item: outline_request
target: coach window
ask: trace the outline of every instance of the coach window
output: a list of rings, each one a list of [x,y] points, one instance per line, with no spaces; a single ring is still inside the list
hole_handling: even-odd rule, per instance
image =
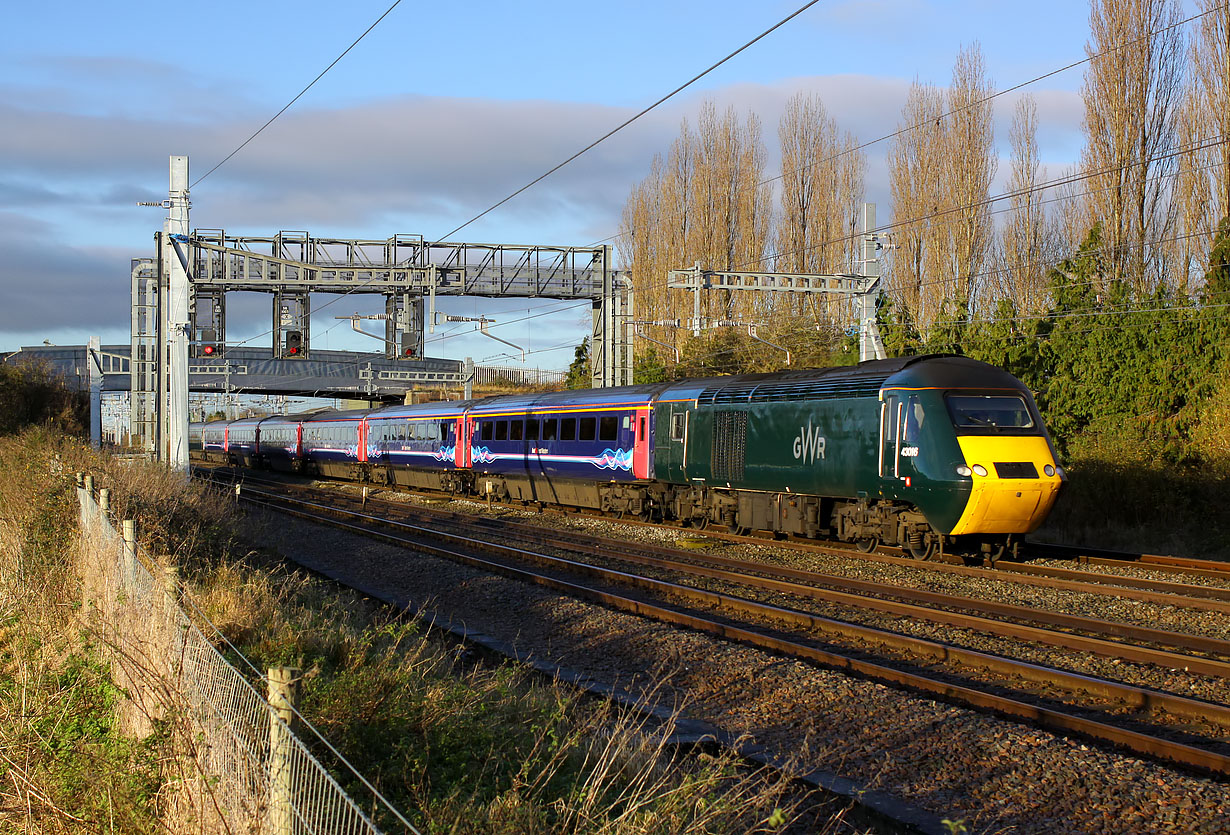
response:
[[[523,440],[524,428],[523,420],[510,420],[510,432],[509,439],[515,441]]]
[[[580,435],[579,440],[586,441],[591,441],[595,440],[596,434],[596,419],[592,417],[580,418]]]
[[[447,439],[449,436],[450,422],[445,421],[438,424],[440,431],[440,439]]]
[[[545,419],[542,423],[542,431],[541,438],[545,441],[556,440],[558,436],[558,419]]]
[[[604,441],[613,441],[617,439],[618,429],[618,419],[614,416],[605,416],[601,418],[599,428],[599,440]]]
[[[536,418],[530,418],[525,421],[525,440],[539,440],[539,420]]]
[[[495,426],[495,440],[500,441],[508,440],[508,421],[504,420],[499,420]]]
[[[561,420],[560,425],[560,432],[559,439],[563,441],[571,441],[576,439],[577,422],[576,418],[566,418]]]
[[[494,427],[492,421],[481,421],[481,439],[485,441],[493,440],[494,436]]]

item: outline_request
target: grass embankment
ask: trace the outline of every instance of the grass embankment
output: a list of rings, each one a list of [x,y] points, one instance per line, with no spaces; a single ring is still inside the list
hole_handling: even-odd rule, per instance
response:
[[[455,644],[423,634],[414,622],[264,555],[248,552],[233,536],[235,510],[227,502],[181,486],[156,468],[113,462],[48,432],[0,439],[0,512],[11,535],[0,551],[0,593],[5,628],[0,633],[0,814],[40,832],[147,832],[180,828],[169,818],[183,815],[183,740],[163,720],[146,724],[155,731],[142,739],[123,733],[116,706],[123,696],[110,682],[104,655],[82,615],[80,565],[74,542],[76,507],[72,473],[87,469],[111,489],[116,518],[135,518],[152,553],[170,555],[199,606],[258,668],[289,664],[305,670],[300,710],[424,832],[601,833],[815,831],[815,812],[806,813],[774,775],[750,773],[725,756],[681,756],[662,745],[663,733],[604,704],[580,699],[571,689],[533,677],[514,666],[469,662]],[[361,797],[351,778],[338,771],[339,780]]]

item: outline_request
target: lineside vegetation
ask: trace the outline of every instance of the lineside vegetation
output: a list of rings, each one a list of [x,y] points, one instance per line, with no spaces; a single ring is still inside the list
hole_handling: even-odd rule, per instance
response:
[[[0,540],[0,829],[44,833],[206,831],[208,785],[191,795],[190,745],[201,744],[168,716],[126,721],[125,696],[112,682],[98,626],[80,604],[89,561],[76,539],[75,471],[89,471],[112,490],[112,506],[120,518],[135,518],[150,551],[178,569],[198,606],[259,669],[287,664],[305,670],[300,710],[424,832],[541,833],[710,833],[846,831],[838,810],[824,811],[775,773],[753,771],[727,755],[682,753],[665,744],[669,727],[650,726],[636,713],[581,698],[570,687],[532,676],[513,665],[474,662],[456,644],[424,633],[415,621],[242,545],[233,503],[180,483],[159,468],[112,460],[53,430],[33,429],[0,438],[0,522],[11,535]],[[355,781],[317,744],[317,755],[356,796],[362,796]],[[400,831],[394,821],[382,820],[389,832]]]

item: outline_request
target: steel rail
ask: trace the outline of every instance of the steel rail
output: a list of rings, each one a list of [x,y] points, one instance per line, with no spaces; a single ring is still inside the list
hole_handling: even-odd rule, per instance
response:
[[[978,612],[1106,636],[1112,636],[1230,657],[1230,642],[1221,640],[971,598],[705,554],[705,565],[696,565],[693,553],[644,543],[622,543],[616,549],[594,535],[559,532],[523,523],[477,519],[458,512],[381,503],[387,510],[396,510],[399,515],[435,522],[445,518],[460,526],[500,527],[504,536],[512,527],[534,543],[594,553],[616,560],[821,600],[827,602],[931,621],[1001,636],[1230,679],[1230,662],[1136,646],[953,611]],[[923,606],[866,595],[883,595],[930,604]],[[332,495],[330,499],[359,504],[358,498]],[[782,583],[756,576],[766,574],[796,582]],[[836,584],[865,594],[850,594],[830,587]],[[715,564],[732,570],[714,569]],[[1167,599],[1173,606],[1183,603]]]
[[[1225,561],[1164,555],[1138,554],[1102,549],[1044,543],[1034,543],[1029,546],[1031,550],[1039,555],[1076,562],[1081,564],[1100,565],[1111,567],[1143,568],[1164,573],[1183,574],[1230,580],[1230,562]]]
[[[817,543],[793,539],[771,541],[774,547],[918,569],[924,566],[932,572],[992,579],[1036,587],[1103,595],[1110,589],[1120,598],[1230,614],[1230,589],[1167,581],[1031,565],[1001,560],[993,568],[965,566],[932,562]],[[1144,555],[1141,559],[1223,567],[1219,570],[1185,569],[1165,569],[1151,563],[1086,557],[1059,557],[1087,564],[1154,570],[1168,570],[1174,573],[1202,576],[1230,582],[1230,563],[1202,560]],[[766,538],[708,529],[701,536],[744,544],[765,544]],[[599,513],[548,506],[543,509],[568,515],[611,521],[612,517]],[[634,519],[618,519],[620,524],[660,529],[664,527],[685,531],[694,530],[668,524],[644,522]],[[1074,546],[1031,545],[1031,549],[1087,551]],[[261,480],[268,484],[287,485],[287,482]],[[518,510],[517,505],[501,504]]]
[[[475,567],[530,581],[548,588],[653,619],[694,629],[879,680],[930,693],[962,704],[1037,723],[1054,730],[1078,733],[1120,745],[1136,752],[1219,773],[1230,774],[1230,756],[1075,715],[865,661],[752,630],[601,590],[465,553],[301,509],[278,505],[279,501],[371,523],[389,524],[388,520],[283,496],[270,496],[268,503],[247,495],[241,498],[255,505],[392,541]],[[709,605],[724,604],[772,618],[821,627],[825,619],[725,595],[581,563],[403,523],[391,523],[428,536],[536,562],[699,600]],[[1030,666],[1064,680],[1082,681],[1085,687],[1105,687],[1104,693],[1124,693],[1136,706],[1172,710],[1206,719],[1212,714],[1224,715],[1230,708],[1031,665],[1013,664],[1023,672]],[[914,639],[910,640],[933,645],[942,658],[974,660],[983,654]],[[866,627],[857,627],[857,631],[876,632]]]
[[[834,603],[921,619],[1108,656],[1230,678],[1230,663],[1133,646],[953,612],[959,609],[1140,641],[1230,657],[1230,641],[1168,631],[911,588],[705,554],[703,566],[677,557],[696,559],[690,552],[642,543],[621,543],[617,549],[599,538],[587,534],[562,533],[520,523],[479,519],[476,524],[491,528],[498,524],[505,535],[514,527],[536,543],[571,549],[582,549],[614,559],[677,572],[693,573],[719,580],[818,599]],[[384,507],[421,520],[447,518],[459,525],[474,526],[476,519],[451,511],[408,507],[383,502]],[[924,602],[929,606],[898,603],[867,595],[884,595]],[[778,583],[755,576],[760,573],[808,584]],[[861,590],[865,595],[850,594],[835,589],[821,590],[812,584]],[[1167,595],[1161,602],[1182,606],[1184,601]],[[731,573],[713,569],[714,565],[725,566]],[[630,550],[656,556],[636,556]],[[343,497],[346,502],[358,503],[351,497]]]

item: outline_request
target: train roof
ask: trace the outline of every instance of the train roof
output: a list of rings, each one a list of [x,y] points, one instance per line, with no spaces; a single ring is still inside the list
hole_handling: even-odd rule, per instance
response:
[[[1009,372],[987,363],[966,357],[954,355],[932,355],[918,358],[917,362],[909,364],[888,379],[885,387],[911,387],[957,389],[1003,389],[1026,390],[1025,385]]]
[[[458,400],[454,401],[435,401],[417,404],[390,406],[368,413],[370,418],[379,420],[403,418],[452,417],[458,416],[476,401],[470,400]]]
[[[555,406],[591,406],[596,408],[602,406],[628,406],[642,404],[654,399],[671,384],[654,384],[592,389],[576,389],[554,392],[492,396],[472,403],[474,414],[502,411],[516,411],[547,408]]]
[[[298,425],[303,419],[302,415],[296,414],[288,415],[273,415],[265,417],[261,422],[262,428],[266,426],[289,424],[290,425]]]
[[[1025,388],[1011,374],[986,363],[960,356],[936,354],[865,361],[856,365],[783,371],[680,381],[670,386],[661,396],[662,401],[694,401],[701,405],[716,405],[755,402],[865,396],[874,398],[885,387],[969,388]]]
[[[371,410],[363,409],[355,410],[333,410],[304,413],[289,416],[302,423],[337,421],[351,421],[358,420],[369,414]]]

